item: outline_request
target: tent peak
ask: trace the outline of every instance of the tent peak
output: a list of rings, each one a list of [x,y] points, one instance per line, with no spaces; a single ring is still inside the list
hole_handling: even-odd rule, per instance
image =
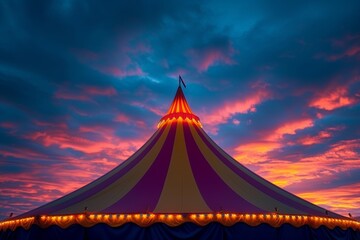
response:
[[[201,126],[200,120],[199,117],[194,114],[191,109],[187,101],[180,85],[180,83],[178,87],[173,101],[169,108],[169,109],[165,115],[166,116],[163,116],[159,122],[158,127],[159,128],[165,124],[166,122],[174,120],[185,120],[190,121],[197,125]]]

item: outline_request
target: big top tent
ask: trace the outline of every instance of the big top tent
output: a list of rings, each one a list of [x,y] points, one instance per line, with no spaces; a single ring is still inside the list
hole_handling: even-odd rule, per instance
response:
[[[210,138],[203,129],[199,118],[192,111],[187,102],[179,81],[179,85],[174,99],[166,115],[161,118],[156,132],[143,146],[128,159],[108,173],[89,184],[63,197],[38,208],[0,222],[0,239],[360,239],[360,223],[354,219],[345,217],[313,204],[278,187],[254,173],[231,157],[214,142]]]

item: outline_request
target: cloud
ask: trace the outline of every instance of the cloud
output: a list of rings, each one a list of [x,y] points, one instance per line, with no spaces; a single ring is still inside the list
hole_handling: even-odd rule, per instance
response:
[[[88,86],[86,87],[85,87],[84,91],[89,94],[92,95],[110,96],[117,94],[117,92],[113,87],[101,88],[92,86]]]
[[[146,75],[143,71],[139,66],[134,66],[133,68],[127,69],[122,69],[118,67],[114,66],[110,66],[108,67],[97,67],[98,70],[103,73],[114,77],[123,77],[138,76],[142,76]]]
[[[284,135],[289,134],[296,134],[296,131],[308,128],[313,126],[313,120],[311,119],[300,119],[291,122],[287,122],[283,124],[276,129],[275,129],[274,133],[270,135],[267,139],[270,140],[274,140],[282,138]]]
[[[220,43],[225,45],[221,46],[217,46],[209,47],[205,49],[192,49],[188,51],[188,55],[191,59],[192,64],[199,72],[203,72],[208,70],[209,67],[219,64],[232,65],[236,64],[235,60],[231,58],[235,53],[236,52],[232,46],[231,43]]]
[[[256,106],[267,99],[271,97],[271,93],[265,89],[261,89],[255,91],[247,96],[239,100],[238,99],[228,100],[221,105],[214,108],[209,112],[199,114],[202,120],[201,121],[212,134],[216,134],[218,125],[226,123],[229,119],[235,115],[240,113],[245,114],[249,112],[253,112],[256,111]]]
[[[309,201],[319,205],[326,209],[330,209],[333,211],[346,216],[350,213],[354,216],[356,216],[358,207],[360,203],[360,195],[358,191],[360,187],[360,183],[354,183],[354,184],[338,187],[330,189],[319,190],[312,192],[308,192],[296,193],[301,197]]]
[[[299,138],[297,140],[298,143],[304,145],[312,145],[321,143],[327,139],[329,139],[334,136],[334,131],[339,131],[343,129],[343,127],[339,127],[334,127],[328,128],[319,132],[315,135],[306,135]]]
[[[346,87],[342,87],[340,86],[338,87],[330,90],[318,95],[318,97],[312,100],[309,105],[310,107],[314,107],[330,111],[338,108],[354,104],[357,100],[353,97],[348,95],[348,91]]]

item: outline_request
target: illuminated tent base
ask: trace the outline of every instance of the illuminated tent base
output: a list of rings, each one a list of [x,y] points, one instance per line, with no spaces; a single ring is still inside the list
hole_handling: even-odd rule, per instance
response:
[[[309,239],[360,239],[360,223],[356,221],[326,217],[299,215],[265,214],[242,214],[228,213],[206,214],[153,214],[86,214],[31,217],[7,221],[0,223],[0,239],[124,239],[240,239],[290,239]]]
[[[231,226],[238,223],[243,223],[254,227],[264,223],[276,228],[280,227],[284,224],[289,224],[295,227],[301,227],[308,224],[313,229],[323,226],[332,229],[338,227],[344,230],[351,228],[354,230],[360,230],[360,222],[354,220],[331,218],[333,217],[320,217],[316,216],[280,214],[275,213],[271,214],[247,214],[225,213],[218,213],[214,214],[210,213],[186,214],[155,214],[151,213],[143,214],[88,214],[64,215],[44,215],[37,217],[30,217],[6,221],[0,223],[0,230],[4,231],[9,229],[13,231],[20,227],[28,230],[33,225],[37,225],[42,228],[46,228],[51,226],[56,225],[64,229],[72,225],[77,224],[86,227],[91,227],[97,224],[102,223],[109,225],[111,227],[119,227],[128,223],[134,223],[141,227],[148,227],[157,223],[163,223],[171,227],[176,227],[185,223],[193,223],[200,226],[205,226],[210,223],[217,222],[225,226]]]
[[[191,222],[187,222],[175,227],[169,226],[163,223],[155,223],[148,227],[141,227],[133,223],[126,223],[118,227],[111,227],[105,223],[100,223],[88,228],[82,226],[78,224],[74,224],[65,229],[55,225],[45,228],[34,225],[28,230],[20,227],[13,231],[9,229],[0,233],[0,239],[62,239],[74,239],[79,240],[84,239],[91,240],[114,239],[130,240],[137,239],[152,239],[156,240],[165,239],[234,239],[251,240],[258,239],[277,240],[282,239],[286,240],[290,239],[294,240],[315,239],[319,239],[323,240],[330,239],[360,239],[360,231],[355,231],[351,228],[344,230],[338,227],[331,230],[324,226],[320,226],[316,229],[312,228],[308,225],[304,225],[300,227],[295,227],[286,223],[277,228],[264,223],[254,227],[241,222],[235,224],[231,226],[225,226],[217,222],[212,222],[204,226],[200,226]]]

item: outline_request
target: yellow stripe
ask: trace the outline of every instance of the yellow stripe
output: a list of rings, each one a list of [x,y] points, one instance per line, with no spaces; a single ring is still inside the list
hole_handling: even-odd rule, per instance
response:
[[[192,172],[186,149],[183,126],[183,122],[180,117],[177,121],[175,140],[172,153],[171,160],[162,192],[158,203],[155,209],[155,212],[164,213],[168,212],[177,213],[188,213],[207,212],[211,211],[204,200],[198,188]]]
[[[181,110],[182,114],[184,112],[186,112],[185,109],[184,105],[184,101],[182,100],[180,102],[181,106]]]
[[[186,106],[186,110],[188,113],[192,113],[192,112],[189,106],[186,101],[187,100],[184,100],[185,104],[184,105]]]
[[[174,113],[176,109],[176,100],[174,100],[171,110],[170,114],[171,113]]]
[[[144,157],[140,162],[124,175],[119,179],[109,186],[88,198],[63,210],[56,212],[56,214],[64,214],[78,212],[82,211],[86,205],[90,211],[100,211],[112,205],[118,201],[123,197],[135,186],[150,167],[153,163],[158,155],[168,135],[171,124],[168,124],[166,128],[157,142],[154,146]]]
[[[283,189],[282,189],[271,183],[259,176],[255,174],[244,166],[240,164],[234,159],[225,152],[215,143],[212,140],[205,132],[203,129],[200,129],[203,134],[211,144],[214,147],[219,151],[221,155],[231,162],[232,162],[234,166],[238,168],[238,169],[251,177],[256,181],[264,185],[277,193],[298,203],[302,205],[318,211],[322,211],[325,210],[295,195],[290,193]]]
[[[179,101],[181,100],[177,99],[176,102],[176,111],[177,113],[180,112],[179,105]]]
[[[247,201],[251,203],[261,209],[268,211],[274,211],[275,206],[282,211],[282,212],[304,214],[304,213],[298,210],[284,204],[271,197],[254,187],[246,181],[239,176],[218,159],[212,151],[207,147],[198,134],[194,127],[198,127],[195,125],[189,124],[190,126],[191,132],[195,140],[197,145],[209,164],[223,181],[236,193]],[[241,206],[238,207],[241,208]]]

